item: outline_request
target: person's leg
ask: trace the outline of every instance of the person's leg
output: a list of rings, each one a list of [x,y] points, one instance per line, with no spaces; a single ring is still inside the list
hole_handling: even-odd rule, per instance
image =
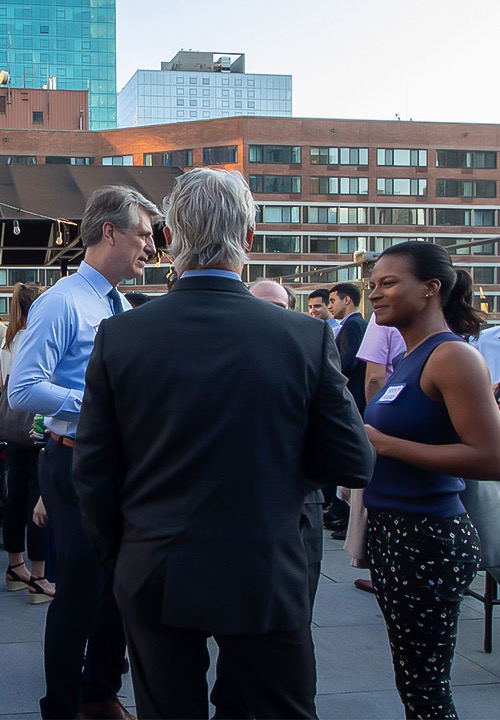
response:
[[[104,583],[104,574],[89,540],[82,527],[78,503],[72,484],[72,450],[51,441],[41,455],[40,470],[40,488],[56,544],[56,595],[49,608],[47,616],[44,649],[45,657],[46,695],[40,702],[43,718],[73,718],[77,716],[81,700],[82,668],[85,648],[92,620],[99,605]],[[103,680],[104,692],[108,691],[105,679],[113,676],[115,668],[109,667]],[[108,641],[105,635],[102,639],[103,645]],[[117,673],[119,682],[121,663]],[[120,653],[123,660],[123,644]]]
[[[479,548],[472,526],[457,519],[382,518],[378,516],[374,523],[371,519],[370,544],[374,586],[387,626],[392,653],[398,691],[404,704],[407,718],[457,718],[451,694],[450,677],[456,639],[459,610],[463,592],[472,580],[477,569]]]
[[[319,581],[323,551],[323,516],[321,503],[313,502],[307,502],[307,498],[301,517],[301,533],[307,558],[308,568],[308,591],[310,606],[310,618],[312,621],[312,616],[315,598]]]
[[[316,692],[316,668],[310,626],[298,630],[275,632],[259,635],[214,635],[224,662],[218,668],[231,667],[245,702],[245,709],[251,710],[251,717],[275,719],[317,718],[314,699]],[[219,713],[217,704],[215,718],[228,716]],[[224,709],[224,698],[220,698],[220,703]],[[218,698],[212,695],[212,700],[217,703]],[[221,678],[224,687],[228,684]]]
[[[46,531],[35,524],[33,520],[33,511],[40,496],[39,482],[38,477],[38,468],[39,450],[36,446],[32,448],[24,448],[27,452],[28,491],[27,506],[27,554],[32,566],[32,574],[37,577],[45,575],[46,537]]]
[[[138,717],[150,720],[193,719],[208,718],[209,712],[207,674],[210,662],[207,646],[207,633],[166,626],[161,623],[162,603],[164,588],[164,571],[160,565],[153,573],[139,593],[132,598],[115,582],[115,592],[123,618],[130,661]]]
[[[27,449],[10,443],[7,447],[7,461],[8,465],[7,478],[7,494],[4,512],[3,540],[5,548],[9,555],[9,566],[16,566],[16,574],[24,580],[29,580],[29,571],[23,566],[19,564],[24,560],[23,555],[25,548],[25,536],[28,508],[28,492],[29,480],[28,465],[26,461]]]
[[[82,703],[97,703],[116,695],[121,687],[121,678],[126,645],[122,619],[114,596],[111,577],[102,572],[101,591],[98,599],[96,611],[93,617],[89,628],[84,670],[82,674]]]

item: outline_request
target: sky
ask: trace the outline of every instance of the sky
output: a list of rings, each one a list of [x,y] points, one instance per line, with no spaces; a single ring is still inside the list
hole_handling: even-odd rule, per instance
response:
[[[137,69],[160,69],[161,61],[170,60],[180,49],[246,54],[246,72],[289,74],[293,76],[293,116],[298,117],[377,119],[394,119],[398,114],[401,120],[500,123],[500,92],[498,38],[500,23],[500,2],[496,0],[303,0],[299,3],[288,0],[166,0],[116,0],[117,18],[117,80],[119,91]]]

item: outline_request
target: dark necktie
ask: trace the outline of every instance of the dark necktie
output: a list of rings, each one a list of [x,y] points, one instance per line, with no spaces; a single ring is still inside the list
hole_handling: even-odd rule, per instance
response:
[[[123,312],[123,307],[120,294],[118,290],[114,286],[107,294],[111,301],[113,310],[113,314],[115,315],[119,314]]]

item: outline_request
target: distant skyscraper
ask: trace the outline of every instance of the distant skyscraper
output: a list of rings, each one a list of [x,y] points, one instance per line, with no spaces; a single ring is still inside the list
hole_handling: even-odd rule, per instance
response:
[[[160,70],[137,70],[118,96],[118,127],[167,123],[245,115],[292,117],[292,77],[288,75],[245,74],[245,54],[219,57],[218,53],[206,52],[181,51],[169,62],[163,62]]]
[[[60,89],[89,90],[90,128],[95,130],[116,127],[116,21],[115,0],[36,0],[32,2],[8,0],[0,3],[0,70],[5,69],[10,73],[13,87],[40,88],[44,86]]]

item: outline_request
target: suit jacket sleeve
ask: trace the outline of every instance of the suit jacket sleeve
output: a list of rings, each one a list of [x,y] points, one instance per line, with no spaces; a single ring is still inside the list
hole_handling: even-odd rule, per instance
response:
[[[95,547],[104,566],[112,569],[115,564],[122,533],[122,519],[120,511],[119,496],[122,478],[122,445],[119,433],[119,427],[105,363],[103,359],[103,348],[107,321],[103,321],[98,331],[86,374],[86,380],[81,412],[76,438],[73,469],[75,489],[80,500],[83,525]]]
[[[337,336],[337,340],[340,357],[341,367],[343,374],[350,378],[356,366],[360,361],[356,356],[364,336],[365,330],[362,324],[355,318],[351,319],[347,318],[341,330]]]
[[[338,485],[350,488],[365,488],[370,481],[374,466],[376,454],[366,434],[362,419],[352,397],[346,386],[346,379],[340,371],[339,355],[331,332],[326,323],[323,341],[322,366],[319,383],[311,404],[305,446],[305,476],[310,487],[324,487],[328,484]]]

